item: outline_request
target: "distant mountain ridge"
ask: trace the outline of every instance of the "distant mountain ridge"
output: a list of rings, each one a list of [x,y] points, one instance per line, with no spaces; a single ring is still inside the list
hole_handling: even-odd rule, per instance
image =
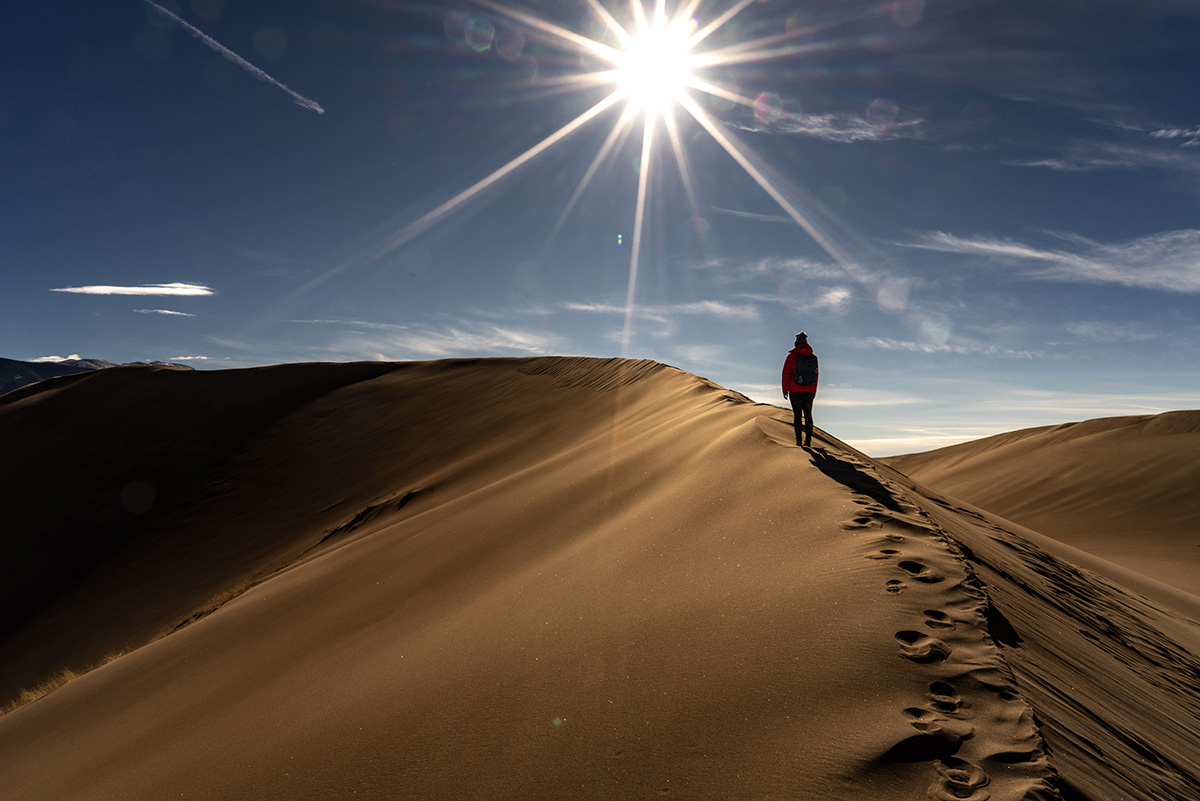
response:
[[[31,362],[15,360],[0,357],[0,395],[27,385],[54,378],[125,365],[98,359],[70,359],[54,362]],[[153,362],[136,362],[128,364],[153,365],[165,365],[185,369],[194,369],[188,366],[159,361]]]

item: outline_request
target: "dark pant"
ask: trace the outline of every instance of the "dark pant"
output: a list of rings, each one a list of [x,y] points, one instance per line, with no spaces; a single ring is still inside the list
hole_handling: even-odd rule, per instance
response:
[[[808,445],[811,440],[813,424],[812,412],[815,393],[801,392],[790,392],[789,397],[794,413],[794,426],[797,445]],[[804,436],[802,441],[802,431]]]

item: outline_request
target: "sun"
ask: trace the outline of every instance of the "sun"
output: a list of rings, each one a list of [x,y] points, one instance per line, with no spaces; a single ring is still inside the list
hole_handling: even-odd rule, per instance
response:
[[[537,80],[544,89],[585,94],[600,91],[601,97],[587,109],[500,167],[425,214],[381,236],[364,260],[379,259],[597,120],[623,107],[548,236],[552,238],[571,214],[584,190],[610,160],[639,120],[642,128],[641,154],[637,163],[637,189],[629,251],[629,274],[621,355],[626,355],[631,339],[639,268],[652,174],[673,157],[693,220],[703,218],[703,209],[687,154],[687,140],[682,127],[693,123],[701,129],[801,228],[853,277],[859,268],[782,187],[757,156],[742,144],[732,129],[706,109],[701,101],[706,97],[729,109],[739,105],[754,112],[761,104],[752,91],[747,93],[732,84],[705,76],[713,70],[808,55],[828,45],[805,41],[815,29],[798,24],[753,40],[729,35],[723,45],[713,45],[713,36],[759,0],[713,0],[726,10],[701,23],[695,17],[704,0],[682,0],[668,13],[668,0],[581,0],[599,24],[597,38],[563,26],[505,0],[467,0],[470,5],[489,11],[526,31],[545,45],[578,55],[582,71]],[[326,280],[357,261],[351,259],[319,279]],[[627,9],[621,22],[609,7]]]
[[[692,74],[694,60],[690,53],[692,46],[690,38],[695,28],[695,21],[691,19],[668,20],[664,15],[656,15],[654,21],[643,23],[640,30],[634,33],[623,50],[616,56],[617,64],[616,84],[632,104],[647,114],[658,113],[678,103],[687,87],[695,80]]]

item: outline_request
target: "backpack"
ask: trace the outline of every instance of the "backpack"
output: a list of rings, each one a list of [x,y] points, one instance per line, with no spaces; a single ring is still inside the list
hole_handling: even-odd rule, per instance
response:
[[[793,368],[793,380],[796,385],[801,386],[811,386],[815,384],[817,380],[818,370],[818,361],[816,356],[812,354],[805,354],[801,353],[796,355]]]

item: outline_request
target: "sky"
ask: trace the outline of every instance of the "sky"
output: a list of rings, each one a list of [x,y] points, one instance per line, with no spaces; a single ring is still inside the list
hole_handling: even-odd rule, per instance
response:
[[[400,0],[122,0],[69,4],[10,0],[0,10],[0,356],[31,361],[81,356],[118,362],[164,360],[214,370],[290,362],[566,355],[649,358],[701,375],[759,401],[783,405],[779,373],[796,331],[804,330],[822,363],[815,424],[873,456],[919,451],[1014,429],[1099,417],[1200,408],[1200,12],[1198,0],[706,0],[638,6],[626,0],[411,2]]]

